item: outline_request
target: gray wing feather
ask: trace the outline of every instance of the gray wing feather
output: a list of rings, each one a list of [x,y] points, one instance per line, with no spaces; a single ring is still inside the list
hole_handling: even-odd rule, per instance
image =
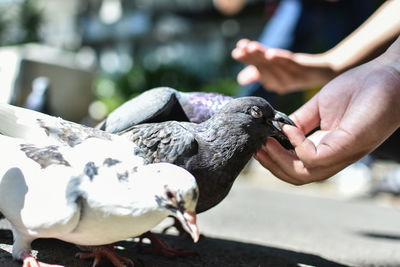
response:
[[[184,128],[183,123],[173,121],[167,121],[169,122],[157,123],[151,123],[134,126],[124,132],[122,135],[127,135],[129,139],[139,146],[139,147],[145,154],[150,163],[161,162],[167,162],[176,164],[182,166],[184,166],[188,159],[196,153],[197,151],[198,144],[194,134],[185,127]]]
[[[176,90],[168,87],[161,87],[147,91],[128,101],[109,114],[107,118],[100,123],[96,128],[112,133],[117,133],[137,124],[148,122],[158,116],[162,115],[168,109],[177,104]]]
[[[57,140],[62,145],[66,144],[72,147],[76,145],[81,143],[87,139],[93,137],[105,140],[111,140],[112,138],[110,134],[100,130],[88,127],[75,123],[67,121],[61,120],[56,124],[52,123],[48,123],[40,119],[37,120],[40,127],[44,129],[49,137],[51,136]]]

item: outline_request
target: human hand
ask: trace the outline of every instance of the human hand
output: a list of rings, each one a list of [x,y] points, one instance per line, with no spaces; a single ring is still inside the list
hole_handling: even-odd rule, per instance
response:
[[[356,161],[376,148],[400,126],[400,36],[389,50],[384,54],[376,59],[342,74],[328,84],[308,102],[290,116],[299,128],[285,125],[281,128],[289,138],[296,151],[288,151],[283,148],[273,139],[269,139],[267,143],[255,156],[258,161],[280,179],[293,184],[299,185],[321,180],[328,178],[347,166]],[[316,126],[321,126],[319,130],[306,137]]]
[[[258,42],[243,39],[238,42],[236,47],[232,52],[232,57],[237,60],[249,64],[238,75],[237,79],[240,84],[245,85],[257,81],[263,84],[263,86],[269,90],[282,94],[288,93],[294,91],[303,90],[311,87],[322,86],[332,79],[338,74],[328,62],[328,58],[323,54],[314,55],[298,53],[293,53],[287,50],[270,48],[264,46]]]
[[[220,12],[225,15],[233,15],[237,13],[241,10],[242,10],[246,3],[246,0],[213,0],[213,3],[216,9]]]

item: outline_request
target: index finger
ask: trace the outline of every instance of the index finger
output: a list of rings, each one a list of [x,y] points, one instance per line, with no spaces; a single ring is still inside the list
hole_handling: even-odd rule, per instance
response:
[[[294,121],[296,125],[303,133],[305,135],[307,134],[319,126],[321,119],[319,114],[318,101],[318,94],[317,94],[297,110],[289,116]]]

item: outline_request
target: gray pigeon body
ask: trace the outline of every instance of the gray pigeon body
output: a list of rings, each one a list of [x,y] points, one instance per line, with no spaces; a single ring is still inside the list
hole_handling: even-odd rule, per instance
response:
[[[254,153],[258,151],[265,142],[268,137],[274,137],[289,149],[290,145],[286,136],[281,133],[279,123],[295,124],[285,115],[274,110],[266,100],[258,97],[245,97],[232,100],[226,104],[208,120],[199,124],[187,122],[170,121],[158,123],[152,123],[137,125],[124,130],[120,134],[125,136],[139,147],[149,162],[170,162],[186,169],[195,176],[200,192],[200,196],[197,207],[197,212],[203,212],[213,207],[223,200],[230,190],[234,181]]]

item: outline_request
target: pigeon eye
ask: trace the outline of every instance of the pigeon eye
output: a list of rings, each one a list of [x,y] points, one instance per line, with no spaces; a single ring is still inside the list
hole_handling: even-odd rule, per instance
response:
[[[262,112],[260,108],[256,106],[252,106],[254,107],[251,107],[250,113],[252,117],[257,118],[261,118],[263,116]]]
[[[166,193],[166,195],[168,199],[172,199],[174,196],[172,192],[168,190]]]

